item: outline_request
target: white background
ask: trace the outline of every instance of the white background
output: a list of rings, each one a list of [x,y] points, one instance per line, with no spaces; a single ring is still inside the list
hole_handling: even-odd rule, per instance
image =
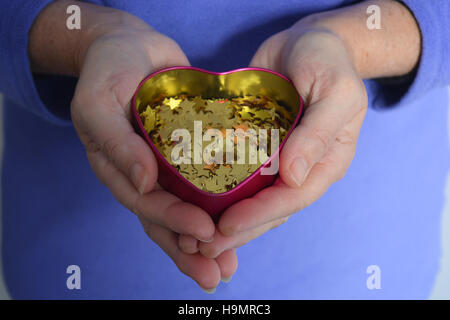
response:
[[[433,299],[450,299],[450,171],[447,175],[447,181],[445,190],[444,190],[446,201],[444,208],[442,226],[442,233],[443,255],[441,261],[441,270],[437,277],[433,292],[430,298]],[[0,94],[0,162],[2,158],[3,146],[3,117],[2,98]],[[0,263],[0,299],[10,299],[9,295],[3,281],[2,270],[2,264]],[[448,129],[449,142],[450,140],[450,104],[449,102],[448,123]],[[1,218],[0,220],[0,236],[1,234]],[[1,216],[1,205],[0,207],[0,218]],[[1,244],[1,236],[0,238],[0,246]],[[449,88],[449,95],[450,93],[450,86]],[[1,167],[1,161],[0,163],[0,169]],[[0,257],[0,261],[1,263],[1,255]]]

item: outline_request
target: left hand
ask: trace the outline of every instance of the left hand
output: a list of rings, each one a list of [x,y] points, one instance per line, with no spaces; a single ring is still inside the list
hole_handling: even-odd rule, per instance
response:
[[[342,40],[335,34],[327,30],[312,28],[301,21],[294,26],[271,37],[262,44],[251,61],[250,66],[271,69],[286,75],[290,78],[305,101],[305,111],[300,123],[287,141],[280,156],[280,176],[274,185],[259,192],[252,197],[238,202],[226,210],[219,221],[213,243],[201,243],[189,236],[179,236],[178,246],[187,252],[200,252],[207,257],[214,258],[229,249],[239,247],[284,222],[294,213],[305,208],[322,196],[331,184],[343,178],[354,156],[359,133],[366,111],[368,102],[365,87],[356,69],[351,55]]]
[[[88,160],[95,174],[121,204],[137,215],[146,233],[173,261],[180,271],[196,281],[201,288],[209,293],[213,292],[222,278],[229,278],[235,271],[237,260],[234,251],[230,250],[212,259],[199,254],[193,255],[181,252],[177,245],[178,234],[189,235],[200,241],[211,241],[215,230],[215,226],[210,216],[201,208],[185,202],[161,188],[156,182],[158,173],[155,157],[143,138],[136,133],[132,125],[130,101],[136,87],[145,76],[157,70],[171,66],[189,65],[187,58],[175,41],[158,32],[136,17],[123,12],[118,12],[123,18],[113,23],[103,24],[85,33],[92,36],[94,40],[85,42],[85,53],[80,55],[81,72],[71,107],[72,121],[81,141],[85,147]]]

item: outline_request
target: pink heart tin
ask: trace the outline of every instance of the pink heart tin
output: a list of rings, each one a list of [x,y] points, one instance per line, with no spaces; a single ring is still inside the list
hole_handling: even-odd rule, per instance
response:
[[[204,70],[199,68],[182,66],[184,67],[172,67],[157,71],[147,76],[139,85],[132,99],[132,110],[137,131],[147,142],[154,153],[158,163],[158,182],[166,190],[183,200],[191,203],[200,207],[210,214],[216,222],[223,211],[233,204],[243,199],[250,197],[262,189],[274,183],[278,174],[268,175],[261,174],[262,168],[270,166],[283,147],[286,141],[299,121],[303,110],[303,101],[291,81],[286,77],[271,70],[260,68],[242,68],[220,73]],[[286,136],[281,142],[277,151],[257,170],[230,190],[222,193],[211,193],[200,189],[185,178],[167,161],[154,144],[147,133],[141,120],[139,114],[152,100],[162,95],[167,97],[175,96],[181,93],[187,93],[194,96],[224,98],[248,95],[266,95],[280,103],[296,115]]]

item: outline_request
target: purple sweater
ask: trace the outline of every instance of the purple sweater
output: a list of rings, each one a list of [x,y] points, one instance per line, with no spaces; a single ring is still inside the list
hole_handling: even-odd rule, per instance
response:
[[[446,0],[404,0],[417,19],[424,39],[418,72],[410,79],[365,81],[369,95],[370,106],[360,137],[357,153],[345,179],[333,185],[323,197],[311,206],[293,216],[285,225],[270,232],[238,250],[239,268],[232,282],[220,285],[214,296],[205,295],[192,280],[181,274],[165,254],[147,238],[135,217],[115,201],[109,191],[96,180],[69,119],[69,107],[76,79],[64,77],[35,75],[31,73],[27,56],[28,31],[37,15],[50,0],[16,0],[0,2],[0,90],[5,96],[4,119],[4,148],[2,173],[3,259],[5,280],[13,298],[141,298],[145,299],[206,298],[294,299],[299,298],[427,298],[439,267],[441,218],[444,185],[450,157],[447,138],[447,98],[444,86],[450,84],[450,2]],[[220,71],[246,66],[259,45],[267,37],[288,27],[305,15],[335,8],[354,2],[341,0],[282,0],[269,3],[256,0],[180,1],[107,0],[94,2],[132,12],[178,42],[194,66]],[[82,290],[68,290],[66,268],[74,263],[82,269]],[[376,264],[382,271],[381,290],[368,290],[366,268]]]

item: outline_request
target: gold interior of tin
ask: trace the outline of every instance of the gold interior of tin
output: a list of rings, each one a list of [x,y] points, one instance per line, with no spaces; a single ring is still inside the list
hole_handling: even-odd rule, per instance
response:
[[[291,124],[294,121],[300,107],[299,95],[293,85],[284,79],[272,73],[259,70],[245,70],[228,74],[216,75],[202,72],[197,70],[189,69],[174,69],[156,75],[147,80],[141,87],[136,96],[136,107],[139,114],[149,105],[153,107],[155,98],[163,96],[168,97],[186,94],[189,96],[199,96],[205,99],[210,98],[229,98],[240,97],[248,95],[262,95],[267,96],[277,101],[281,108],[286,108],[278,111],[291,115]]]

